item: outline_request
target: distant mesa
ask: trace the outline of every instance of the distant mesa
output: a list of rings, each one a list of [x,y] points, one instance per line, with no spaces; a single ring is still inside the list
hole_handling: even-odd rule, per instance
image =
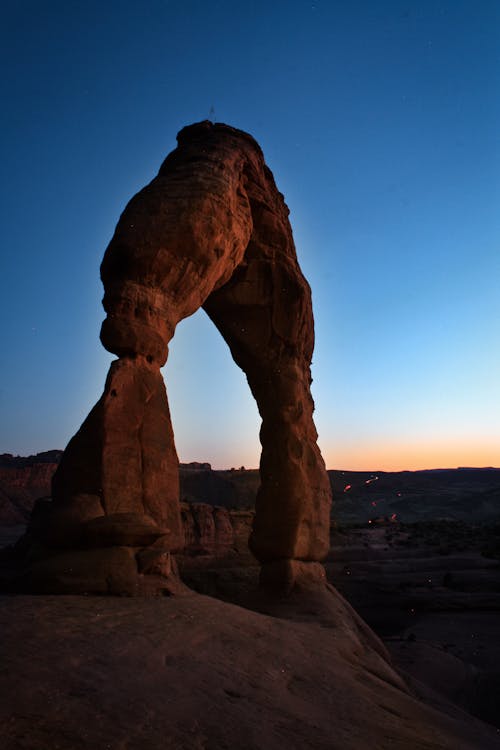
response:
[[[187,472],[194,471],[192,472],[201,471],[212,471],[211,463],[189,462],[191,463],[179,463],[179,470],[182,471]]]
[[[165,160],[156,178],[128,202],[101,263],[105,316],[100,337],[105,348],[119,357],[110,366],[103,394],[65,450],[52,481],[52,501],[36,505],[24,542],[27,564],[23,588],[50,593],[87,591],[149,595],[177,589],[173,568],[153,562],[144,568],[143,559],[158,559],[183,549],[186,543],[179,496],[179,468],[165,387],[160,369],[168,358],[168,346],[178,323],[202,306],[227,342],[236,364],[244,371],[262,417],[260,479],[249,546],[262,565],[262,580],[271,586],[290,588],[298,577],[325,579],[319,562],[329,550],[330,484],[317,443],[310,389],[314,331],[310,288],[298,265],[287,208],[257,143],[250,135],[225,125],[206,121],[185,128],[177,135],[178,146]]]

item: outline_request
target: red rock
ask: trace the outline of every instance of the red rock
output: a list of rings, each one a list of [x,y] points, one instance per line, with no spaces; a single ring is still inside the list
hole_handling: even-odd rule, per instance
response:
[[[215,528],[215,541],[216,549],[218,554],[223,554],[234,548],[234,537],[235,537],[230,514],[226,508],[220,507],[216,507],[213,509]]]
[[[18,503],[14,502],[10,496],[6,487],[0,485],[0,526],[15,526],[24,524],[26,521],[26,517],[24,511],[24,507],[19,507]]]
[[[105,549],[83,550],[74,550],[56,553],[32,563],[20,586],[31,592],[47,594],[108,594],[133,596],[139,593],[139,581],[133,548],[125,547],[110,547]]]
[[[233,529],[234,541],[233,543],[235,551],[238,555],[249,555],[248,542],[252,528],[255,515],[253,511],[245,510],[230,510],[229,512],[231,523]]]
[[[98,495],[80,494],[71,497],[64,505],[59,507],[48,499],[39,499],[35,505],[28,528],[28,532],[37,537],[49,547],[60,548],[87,546],[84,542],[85,529],[88,523],[100,518],[104,519],[104,511]],[[106,546],[104,545],[94,544],[90,546]]]
[[[182,503],[182,517],[185,535],[185,544],[184,553],[190,555],[205,555],[221,557],[234,549],[235,536],[231,516],[227,509],[220,507],[214,507],[205,503]]]
[[[105,346],[120,356],[142,355],[162,365],[167,355],[167,346],[178,321],[203,306],[228,343],[235,360],[245,372],[263,418],[262,432],[261,488],[257,500],[257,512],[251,547],[260,560],[288,558],[321,559],[328,550],[330,487],[316,441],[317,435],[312,419],[313,404],[310,392],[310,364],[314,339],[310,289],[298,266],[286,205],[255,141],[248,135],[223,125],[204,123],[183,129],[178,137],[179,147],[165,161],[156,179],[128,203],[100,268],[106,292],[104,305],[108,315],[100,335]]]
[[[307,588],[316,587],[324,587],[326,584],[326,575],[324,567],[316,562],[305,562],[294,560],[278,560],[264,564],[261,568],[260,582],[262,587],[271,590],[283,591],[288,594],[295,588],[302,586]]]
[[[50,451],[32,456],[22,457],[5,454],[0,455],[0,525],[24,524],[28,520],[35,500],[41,497],[50,495],[52,477],[57,467],[61,451]]]
[[[194,520],[197,553],[214,554],[216,549],[216,529],[214,517],[214,511],[212,507],[207,504],[198,503],[191,505],[191,510]]]
[[[178,569],[175,559],[167,549],[159,548],[152,544],[151,546],[139,551],[136,556],[139,573],[148,574],[153,574],[168,577],[172,575],[178,575]]]
[[[205,122],[182,129],[178,136],[178,148],[167,157],[156,178],[129,202],[119,221],[101,265],[106,317],[101,330],[101,342],[120,358],[111,365],[103,395],[67,447],[53,481],[54,504],[61,509],[77,494],[98,495],[107,517],[130,512],[151,517],[169,536],[171,549],[183,548],[179,495],[178,464],[165,389],[160,371],[168,356],[168,346],[178,322],[203,306],[229,345],[234,361],[244,370],[263,420],[260,434],[262,445],[261,480],[250,547],[260,562],[288,559],[320,561],[328,551],[331,492],[312,417],[314,406],[310,391],[310,368],[314,339],[310,288],[299,269],[286,205],[257,143],[249,135],[225,125]],[[231,531],[226,517],[200,509],[193,510],[197,543],[208,551],[229,544]]]
[[[186,503],[181,503],[181,518],[184,535],[184,546],[183,551],[188,553],[193,551],[193,549],[197,549],[197,533],[195,527],[195,523],[193,515],[191,512],[190,505]]]
[[[143,514],[131,513],[115,513],[98,517],[90,520],[83,525],[82,545],[86,547],[99,547],[126,546],[137,547],[152,544],[159,538],[165,536],[165,529],[161,529],[153,520]]]
[[[100,495],[106,514],[133,513],[148,515],[162,528],[167,528],[171,538],[171,549],[179,549],[183,544],[178,499],[179,495],[177,461],[163,379],[159,370],[142,359],[123,359],[112,363],[103,395],[68,446],[53,480],[53,501],[62,508],[74,494],[83,492]]]

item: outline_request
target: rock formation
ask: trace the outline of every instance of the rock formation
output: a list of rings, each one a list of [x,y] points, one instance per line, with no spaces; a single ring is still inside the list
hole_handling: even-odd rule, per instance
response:
[[[27,523],[35,500],[41,497],[50,495],[51,489],[51,480],[60,459],[61,451],[53,450],[26,457],[14,456],[10,454],[0,454],[0,526],[8,526],[23,525]]]
[[[72,571],[82,569],[86,555],[102,583],[109,560],[110,580],[115,580],[123,558],[117,593],[149,593],[154,587],[141,564],[134,574],[134,563],[144,558],[145,550],[152,545],[158,556],[184,547],[179,500],[178,462],[161,368],[167,360],[168,346],[178,322],[203,307],[230,347],[233,359],[244,370],[262,417],[260,483],[250,547],[263,566],[263,581],[286,586],[311,563],[323,559],[329,547],[330,485],[316,441],[310,371],[314,336],[310,289],[297,262],[287,208],[257,143],[247,134],[222,124],[204,122],[184,128],[178,135],[178,147],[166,158],[156,178],[130,201],[121,216],[101,265],[106,316],[100,333],[104,347],[119,357],[111,366],[102,397],[68,445],[53,480],[52,503],[33,519],[30,538],[41,545],[29,573],[43,591],[58,590],[57,580],[64,577],[64,590],[71,590]],[[154,567],[159,592],[162,588],[160,567]],[[311,565],[307,576],[322,566]]]

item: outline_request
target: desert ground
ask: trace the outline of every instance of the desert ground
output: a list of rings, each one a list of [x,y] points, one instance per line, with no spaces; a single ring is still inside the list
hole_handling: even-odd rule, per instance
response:
[[[424,518],[420,510],[403,521],[388,514],[364,518],[367,497],[350,500],[346,492],[339,503],[342,520],[333,522],[330,553],[325,563],[329,585],[295,591],[288,597],[271,596],[258,590],[258,565],[249,554],[188,558],[179,561],[186,588],[179,596],[151,599],[119,597],[3,595],[0,600],[2,718],[0,728],[0,746],[6,750],[83,750],[89,748],[116,750],[217,750],[221,748],[323,750],[487,750],[500,747],[500,526],[493,513],[459,518],[432,512]],[[24,525],[3,526],[0,544],[9,545],[23,532]],[[358,499],[364,512],[355,516]]]
[[[2,704],[1,745],[7,750],[108,748],[112,750],[249,748],[380,749],[500,748],[499,710],[500,680],[498,639],[500,583],[499,561],[482,556],[469,538],[467,550],[455,549],[451,539],[445,555],[435,550],[428,535],[391,525],[374,528],[353,528],[337,534],[326,566],[329,577],[385,642],[393,666],[387,662],[383,646],[335,590],[299,591],[285,599],[269,597],[257,591],[258,568],[247,561],[236,568],[217,560],[205,571],[201,565],[184,573],[189,587],[182,596],[158,599],[60,596],[2,596],[0,613],[2,638]]]

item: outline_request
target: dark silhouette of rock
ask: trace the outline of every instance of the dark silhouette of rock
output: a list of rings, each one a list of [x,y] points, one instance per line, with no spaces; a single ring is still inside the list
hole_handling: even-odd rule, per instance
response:
[[[154,527],[171,552],[184,547],[179,498],[179,471],[165,388],[160,371],[168,356],[168,346],[178,322],[203,307],[228,343],[235,362],[244,370],[262,418],[260,480],[250,548],[262,564],[271,564],[275,583],[277,568],[286,570],[286,588],[295,570],[301,575],[306,561],[321,561],[328,552],[331,492],[312,417],[314,406],[310,391],[314,331],[310,289],[298,266],[287,209],[257,143],[247,134],[222,124],[204,122],[184,128],[178,135],[178,148],[166,158],[157,177],[131,200],[121,216],[101,266],[106,316],[101,329],[102,345],[120,358],[111,365],[102,397],[67,446],[53,480],[50,547],[64,546],[66,508],[71,507],[72,534],[79,536],[79,546],[95,558],[93,535],[100,529],[103,549],[110,549],[110,566],[114,570],[115,550],[143,544],[142,529]],[[203,527],[200,538],[209,538],[213,522],[216,534],[229,534],[227,523],[217,530],[217,515],[207,514],[197,520]],[[122,533],[123,517],[134,517],[138,538]],[[81,502],[81,497],[92,498],[94,519]],[[128,591],[142,589],[132,576]],[[65,553],[64,570],[70,569],[70,552]],[[78,531],[77,506],[81,513],[81,535]],[[51,557],[51,569],[57,569],[57,557]],[[76,550],[75,567],[84,552]],[[301,565],[282,563],[300,559]],[[103,554],[100,570],[107,568]]]
[[[189,474],[190,473],[204,472],[208,471],[212,471],[211,464],[206,462],[192,462],[188,463],[179,463],[179,470]]]

